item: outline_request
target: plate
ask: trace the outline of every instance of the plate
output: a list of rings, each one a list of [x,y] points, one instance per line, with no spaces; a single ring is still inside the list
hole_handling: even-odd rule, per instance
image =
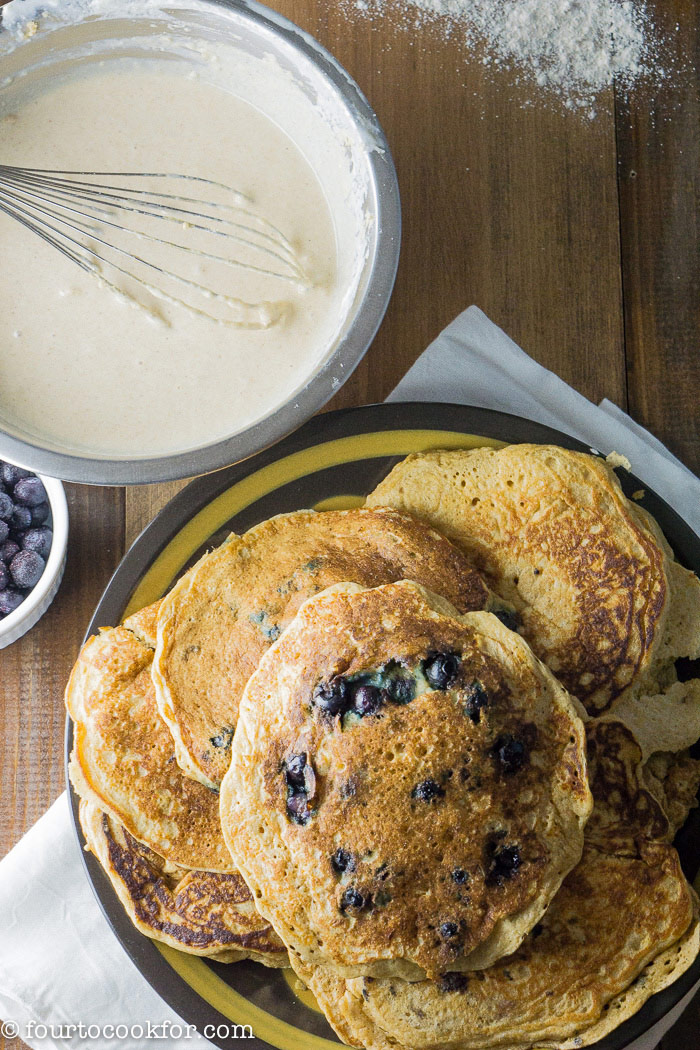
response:
[[[275,514],[306,508],[333,509],[357,506],[399,460],[410,453],[435,448],[463,448],[519,442],[552,443],[577,451],[594,451],[569,436],[526,419],[466,406],[426,403],[372,405],[318,416],[279,444],[234,467],[197,479],[176,495],[132,545],[106,589],[87,631],[88,637],[102,625],[119,623],[125,616],[158,599],[205,550],[220,543],[230,531],[242,532]],[[232,1034],[239,1038],[254,1032],[245,1045],[260,1050],[332,1050],[341,1045],[320,1012],[289,971],[271,970],[249,961],[225,966],[182,953],[144,937],[133,927],[95,858],[81,850],[90,880],[102,910],[120,942],[147,981],[187,1024],[194,1025],[218,1047],[230,1047]],[[700,574],[700,540],[675,512],[635,476],[622,469],[617,472],[626,495],[645,490],[640,503],[657,519],[680,561]],[[631,1018],[594,1046],[598,1050],[621,1050],[665,1015],[700,978],[700,958],[669,988],[658,992]],[[692,880],[700,866],[700,820],[691,816],[677,842],[686,873]],[[81,848],[84,844],[77,817],[77,798],[71,790],[74,824]],[[67,755],[72,747],[71,723],[67,728]]]

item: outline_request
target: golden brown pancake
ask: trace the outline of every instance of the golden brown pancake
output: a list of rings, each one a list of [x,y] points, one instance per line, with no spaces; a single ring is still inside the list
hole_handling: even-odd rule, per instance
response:
[[[429,527],[395,511],[358,510],[316,513],[304,511],[281,515],[254,527],[243,536],[232,536],[226,543],[203,557],[174,587],[161,604],[158,620],[158,644],[153,669],[160,713],[172,732],[179,764],[187,774],[217,788],[227,769],[240,697],[261,656],[278,637],[306,598],[333,584],[349,580],[368,587],[406,578],[425,584],[451,601],[462,612],[485,607],[490,593],[461,551]]]
[[[700,949],[697,899],[683,876],[676,851],[668,844],[669,822],[653,795],[642,790],[641,749],[624,726],[611,720],[588,724],[591,747],[590,769],[595,805],[586,829],[584,854],[578,866],[568,875],[543,917],[515,953],[474,974],[450,973],[441,980],[412,983],[389,978],[344,980],[326,966],[312,970],[291,957],[296,970],[310,987],[339,1036],[349,1044],[373,1050],[394,1050],[399,1044],[413,1050],[485,1050],[492,1047],[527,1050],[532,1047],[572,1048],[591,1045],[637,1011],[650,996],[669,984],[689,967]]]
[[[232,749],[232,762],[221,788],[221,819],[226,841],[263,914],[305,966],[327,965],[343,975],[395,973],[415,979],[445,971],[482,968],[515,948],[540,917],[568,871],[578,862],[591,801],[586,779],[585,740],[578,708],[520,637],[487,612],[460,614],[449,603],[410,581],[370,589],[340,584],[307,601],[277,643],[264,656],[245,690]]]
[[[295,959],[295,969],[310,988],[337,1034],[348,1044],[372,1050],[439,1050],[486,1050],[493,1047],[521,1050],[548,1045],[563,1049],[590,1045],[637,1011],[650,996],[672,982],[691,965],[700,947],[696,901],[668,847],[649,848],[643,858],[617,858],[587,848],[580,864],[566,880],[542,920],[516,953],[477,973],[448,975],[440,982],[425,981],[413,983],[388,978],[343,980],[326,967],[304,971]],[[631,908],[630,887],[639,887]]]
[[[389,506],[413,514],[437,528],[462,547],[493,589],[516,608],[521,633],[567,688],[594,714],[604,710],[627,689],[644,694],[662,692],[675,678],[674,659],[700,656],[700,580],[675,561],[656,524],[623,494],[613,469],[602,459],[552,446],[512,445],[502,449],[439,451],[412,455],[398,465],[368,498],[367,506]]]
[[[171,864],[137,841],[121,826],[91,803],[81,800],[79,813],[80,821],[89,847],[108,876],[131,921],[145,935],[188,953],[227,963],[249,959],[274,967],[288,966],[287,955],[283,945],[270,926],[258,913],[251,893],[239,873],[194,871]]]
[[[183,775],[175,760],[173,741],[158,712],[151,673],[157,606],[152,606],[129,619],[121,627],[105,629],[88,640],[79,655],[66,688],[66,705],[74,724],[74,747],[70,764],[70,776],[77,793],[110,816],[138,840],[169,861],[186,868],[228,872],[234,867],[221,833],[217,794]]]

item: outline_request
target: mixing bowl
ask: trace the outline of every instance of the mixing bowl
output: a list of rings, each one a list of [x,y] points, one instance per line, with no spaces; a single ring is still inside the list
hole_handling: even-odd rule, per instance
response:
[[[100,484],[128,484],[169,480],[204,473],[244,459],[292,431],[327,402],[345,382],[364,355],[386,311],[397,268],[400,238],[400,206],[396,174],[387,142],[376,117],[356,84],[328,52],[306,33],[282,17],[256,3],[239,0],[190,0],[180,6],[160,0],[125,0],[109,6],[90,0],[70,0],[64,4],[36,4],[39,17],[22,31],[7,12],[0,34],[0,103],[35,80],[65,76],[96,62],[133,61],[143,56],[177,60],[213,66],[221,47],[234,48],[237,66],[261,70],[254,98],[244,98],[281,126],[310,164],[329,203],[340,253],[350,242],[359,245],[334,338],[324,357],[312,364],[302,385],[281,403],[240,430],[232,419],[230,431],[196,447],[175,447],[159,454],[107,451],[91,446],[89,434],[81,447],[26,425],[0,400],[0,456],[30,469],[66,480]],[[27,275],[27,310],[37,308],[31,297],[31,275]],[[33,0],[16,9],[31,14]]]

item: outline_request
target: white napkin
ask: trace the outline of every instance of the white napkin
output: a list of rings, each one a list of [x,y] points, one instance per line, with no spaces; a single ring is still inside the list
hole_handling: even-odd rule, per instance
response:
[[[473,305],[457,317],[430,345],[388,397],[388,401],[431,401],[454,402],[498,410],[526,417],[565,432],[605,454],[616,451],[629,458],[633,472],[671,505],[696,533],[700,534],[700,480],[647,431],[606,398],[597,407],[555,375],[535,362],[479,309]]]
[[[27,1031],[27,1023],[142,1026],[180,1023],[175,1014],[146,983],[124,953],[102,915],[86,879],[71,826],[67,800],[63,795],[0,864],[0,1018],[18,1025],[18,1033],[30,1046],[50,1050],[101,1049],[142,1050],[152,1044],[144,1037],[111,1040],[94,1036],[62,1038],[59,1031],[38,1039]],[[700,481],[647,432],[607,400],[596,407],[553,374],[535,363],[475,306],[458,317],[426,350],[387,400],[430,400],[466,403],[522,415],[563,430],[602,452],[617,451],[627,456],[635,473],[668,501],[700,533]],[[695,988],[676,1008],[627,1050],[652,1050],[691,999]],[[151,1043],[169,1050],[197,1050],[213,1045],[202,1038],[169,1038]]]

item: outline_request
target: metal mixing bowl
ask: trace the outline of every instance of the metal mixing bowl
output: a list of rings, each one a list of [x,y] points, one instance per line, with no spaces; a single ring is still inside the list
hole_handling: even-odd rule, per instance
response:
[[[238,0],[201,0],[191,8],[162,2],[164,13],[188,20],[193,37],[228,38],[251,56],[271,56],[290,73],[309,99],[333,110],[333,126],[342,143],[353,140],[354,155],[347,163],[356,163],[359,155],[366,168],[364,208],[369,230],[366,257],[358,289],[335,347],[304,386],[290,400],[244,430],[201,447],[145,458],[107,458],[57,446],[0,423],[0,456],[32,470],[66,480],[98,484],[131,484],[177,479],[211,471],[239,461],[276,442],[320,409],[349,377],[366,352],[386,311],[398,265],[401,220],[398,183],[388,144],[374,112],[354,81],[320,44],[294,24],[260,4]],[[49,27],[0,58],[0,70],[4,77],[22,76],[29,61],[39,66],[61,58],[61,26]],[[120,24],[111,15],[91,20],[91,39],[107,39],[120,31]],[[143,18],[142,37],[153,31],[153,18]],[[130,55],[139,41],[127,41]]]

